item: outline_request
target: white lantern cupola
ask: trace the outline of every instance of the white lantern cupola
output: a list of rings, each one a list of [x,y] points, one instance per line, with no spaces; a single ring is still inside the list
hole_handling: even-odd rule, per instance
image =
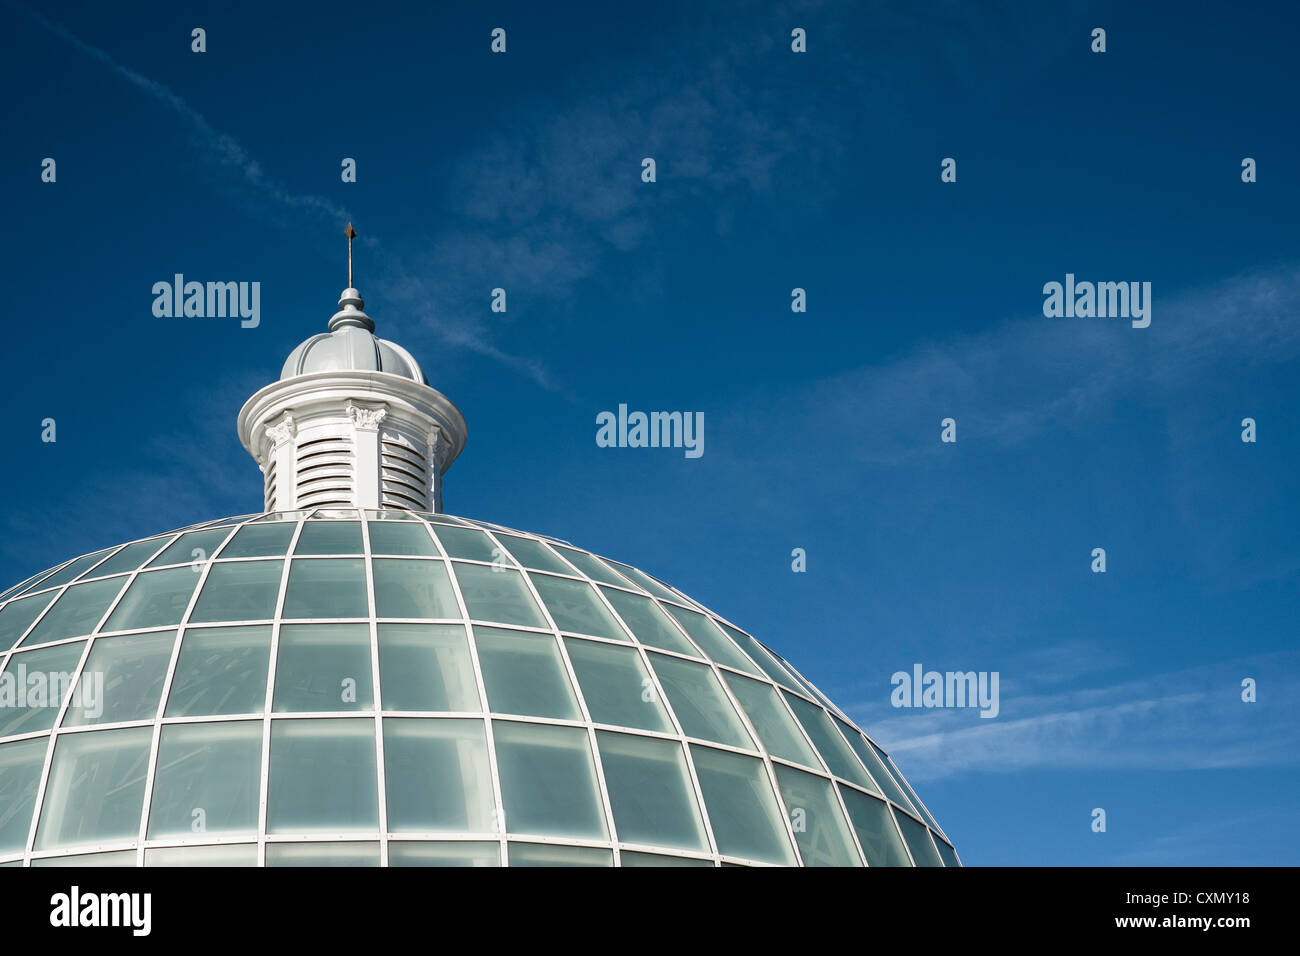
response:
[[[240,412],[237,426],[242,444],[258,462],[264,475],[266,511],[288,511],[319,507],[347,507],[442,512],[442,477],[464,447],[467,425],[457,406],[427,383],[419,364],[404,348],[374,335],[375,323],[365,312],[361,294],[352,286],[351,239],[356,235],[349,222],[349,282],[325,333],[314,335],[295,348],[286,360],[279,381],[254,393]]]

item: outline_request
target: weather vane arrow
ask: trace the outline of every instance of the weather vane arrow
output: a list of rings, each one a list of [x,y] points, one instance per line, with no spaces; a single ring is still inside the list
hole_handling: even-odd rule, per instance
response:
[[[354,288],[353,275],[352,240],[358,235],[350,221],[345,230],[345,234],[348,239],[348,288]]]

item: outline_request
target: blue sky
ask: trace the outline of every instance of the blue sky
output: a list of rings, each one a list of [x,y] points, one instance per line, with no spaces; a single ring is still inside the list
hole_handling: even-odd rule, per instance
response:
[[[469,445],[445,481],[449,512],[557,536],[652,571],[755,634],[794,663],[891,751],[970,864],[1297,864],[1300,656],[1296,649],[1300,255],[1294,6],[984,3],[594,4],[316,4],[309,17],[228,3],[7,6],[4,274],[6,309],[0,579],[9,583],[75,555],[185,524],[260,508],[261,476],[234,436],[236,412],[302,338],[324,329],[346,277],[344,222],[358,226],[357,281],[380,333],[405,345],[470,421]],[[891,708],[890,674],[913,667],[1000,672],[1001,714]],[[261,282],[261,322],[153,317],[151,287],[179,272],[193,279]],[[706,452],[596,447],[595,416],[618,408],[703,411]],[[1044,282],[1081,279],[1153,283],[1152,323],[1042,316]],[[491,55],[489,32],[505,27],[508,53]],[[940,443],[940,419],[957,419],[958,442]],[[957,159],[957,183],[940,183],[941,158]],[[1240,181],[1242,157],[1257,159],[1258,183]],[[808,313],[790,312],[792,288],[807,289]],[[808,53],[790,52],[792,28],[808,31]],[[357,183],[340,182],[342,158],[357,159]],[[1092,548],[1107,549],[1107,573],[1090,572]],[[1258,702],[1240,701],[1242,678],[1258,680]],[[490,311],[492,288],[507,289],[508,312]],[[1092,808],[1107,809],[1107,833],[1090,831]],[[807,549],[807,573],[791,572],[791,549]],[[207,30],[207,53],[190,52],[193,27]],[[1107,29],[1107,53],[1088,50],[1096,26]],[[1258,442],[1240,441],[1242,418],[1257,420]],[[40,182],[42,158],[57,160],[57,182]],[[40,442],[43,418],[57,420],[57,443]],[[656,158],[658,182],[640,182],[645,156]]]

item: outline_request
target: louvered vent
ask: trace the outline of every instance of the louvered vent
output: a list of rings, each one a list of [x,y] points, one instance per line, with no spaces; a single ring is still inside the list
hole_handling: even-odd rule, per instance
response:
[[[420,511],[426,511],[430,509],[429,473],[422,454],[401,434],[384,433],[381,444],[381,489],[383,506]]]
[[[297,450],[297,497],[300,507],[348,507],[352,505],[353,457],[351,444],[343,438],[324,438],[303,443]]]

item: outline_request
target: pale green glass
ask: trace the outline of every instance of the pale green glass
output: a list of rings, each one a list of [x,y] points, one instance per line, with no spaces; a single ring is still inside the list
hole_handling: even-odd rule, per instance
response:
[[[792,694],[783,691],[784,696],[830,771],[834,774],[874,792],[879,792],[843,738],[835,729],[828,714],[823,709]]]
[[[769,684],[727,672],[723,676],[734,694],[766,749],[777,757],[821,769],[820,762],[782,701],[776,689]]]
[[[868,741],[878,758],[895,781],[907,794],[910,798],[911,804],[936,833],[941,830],[937,822],[922,803],[914,790],[885,753],[873,743]]]
[[[714,862],[707,860],[662,854],[622,850],[620,854],[620,865],[624,867],[714,867]]]
[[[197,562],[201,563],[211,559],[221,544],[231,532],[230,527],[189,532],[181,535],[147,566],[151,568],[182,564],[188,565]]]
[[[670,590],[649,575],[635,568],[607,559],[601,559],[603,563],[622,575],[635,584],[639,585],[649,592],[667,600],[680,602],[684,599]]]
[[[662,606],[679,621],[696,644],[715,662],[758,676],[760,673],[705,615],[669,604]]]
[[[706,665],[655,653],[649,656],[673,711],[687,736],[714,741],[731,746],[753,749],[754,745],[712,669]]]
[[[250,620],[268,620],[274,618],[283,570],[283,560],[227,563],[217,562],[211,568],[189,619],[191,623]]]
[[[370,538],[370,549],[372,554],[380,555],[384,554],[438,557],[439,553],[429,533],[427,526],[420,522],[390,521],[370,521],[367,526]]]
[[[145,853],[145,867],[252,867],[258,864],[258,848],[256,844],[230,844],[228,845],[170,847],[147,849]]]
[[[35,849],[43,850],[138,838],[152,732],[151,726],[62,735],[57,740],[35,841]]]
[[[885,802],[847,786],[836,785],[849,812],[851,821],[867,860],[868,866],[911,866],[901,840]]]
[[[383,709],[390,711],[480,711],[481,707],[464,627],[460,625],[380,623],[378,627],[379,657]]]
[[[170,536],[160,537],[134,542],[125,546],[94,568],[92,576],[97,578],[136,570],[150,557],[159,551],[166,543]]]
[[[109,607],[127,580],[124,575],[70,586],[61,595],[22,642],[22,646],[32,646],[90,634]]]
[[[447,719],[386,718],[384,722],[384,752],[388,823],[389,831],[426,832],[441,831],[464,832],[492,832],[493,793],[484,726],[481,720]]]
[[[51,602],[58,592],[50,591],[45,593],[11,601],[0,610],[0,649],[6,649],[13,646],[32,623]]]
[[[690,750],[719,852],[724,855],[791,866],[796,862],[779,808],[761,760],[729,752],[692,744]]]
[[[867,769],[884,795],[906,809],[910,810],[914,809],[910,801],[884,766],[873,749],[861,733],[838,718],[832,715],[833,721]]]
[[[112,549],[108,549],[78,558],[50,576],[39,584],[42,589],[51,588],[65,584],[75,579],[92,568],[105,558]],[[105,576],[96,570],[95,577]]]
[[[701,817],[680,742],[599,730],[597,739],[603,771],[619,841],[691,850],[707,850],[707,842]]]
[[[46,737],[26,740],[0,745],[0,853],[18,852],[25,848],[40,778],[48,746]]]
[[[610,850],[597,848],[511,842],[508,848],[509,866],[514,867],[613,867],[612,854]]]
[[[358,555],[363,553],[363,546],[360,523],[355,521],[334,521],[308,520],[304,524],[294,550],[294,556],[311,555]]]
[[[327,867],[380,867],[380,851],[378,843],[342,842],[323,842],[319,843],[268,843],[266,847],[266,866]]]
[[[266,524],[252,524],[242,527],[222,550],[220,555],[222,559],[233,558],[282,557],[286,555],[296,526],[294,523],[278,522]]]
[[[602,591],[641,644],[674,651],[695,657],[700,654],[686,639],[654,601],[646,597],[610,587],[601,587]]]
[[[377,616],[385,618],[458,619],[461,615],[449,579],[445,562],[438,560],[404,559],[386,559],[378,558],[373,560]]]
[[[639,653],[634,648],[617,646],[576,638],[565,638],[565,644],[585,702],[593,722],[671,733],[673,729]]]
[[[279,636],[273,708],[276,713],[305,712],[359,711],[371,709],[373,702],[370,633],[369,625],[364,623],[344,624],[320,624],[282,625]]]
[[[115,868],[134,867],[136,863],[136,850],[124,850],[98,853],[66,855],[45,858],[33,859],[30,865],[34,867],[105,868]]]
[[[165,712],[170,717],[259,713],[264,710],[272,628],[268,625],[187,629],[183,638]]]
[[[542,543],[529,539],[514,536],[498,535],[498,539],[520,564],[527,568],[564,574],[572,574],[574,570],[558,558]]]
[[[628,586],[628,581],[594,556],[582,551],[558,545],[553,545],[554,549],[584,574],[595,581],[624,587]]]
[[[614,866],[614,853],[595,847],[560,847],[554,844],[544,843],[510,843],[510,866]]]
[[[545,627],[546,623],[532,596],[528,591],[519,572],[514,570],[502,570],[495,567],[454,562],[455,573],[471,619],[487,622],[537,627]]]
[[[599,599],[590,584],[570,578],[563,578],[530,572],[529,576],[554,620],[559,630],[608,638],[628,642],[627,635]]]
[[[937,834],[933,834],[935,844],[941,857],[943,862],[946,867],[958,867],[961,865],[955,853],[954,849],[941,838]]]
[[[52,727],[60,707],[72,689],[73,677],[85,646],[85,641],[11,654],[4,671],[13,682],[14,701],[0,707],[0,737],[44,731]]]
[[[496,558],[496,547],[486,533],[478,530],[440,525],[435,532],[449,557],[491,562]]]
[[[267,828],[270,833],[302,833],[376,829],[378,825],[378,800],[376,762],[375,725],[372,719],[328,718],[324,719],[280,719],[272,722],[269,770]]]
[[[829,779],[777,764],[774,768],[780,792],[805,866],[863,866],[862,862],[854,848],[852,836]]]
[[[104,625],[102,631],[124,631],[176,625],[180,623],[201,576],[199,572],[188,566],[166,570],[146,572],[136,576]]]
[[[493,730],[507,829],[510,833],[598,839],[606,839],[607,833],[587,733],[579,728],[500,721],[493,721]]]
[[[66,727],[154,719],[157,715],[160,697],[176,639],[176,632],[168,631],[98,639],[93,644],[62,724]]]
[[[581,716],[554,637],[550,635],[476,626],[473,630],[490,711],[539,717],[577,719]]]
[[[792,690],[798,691],[802,688],[769,653],[753,638],[740,631],[719,622],[719,625],[748,655],[765,673],[777,683]]]
[[[910,851],[915,865],[919,867],[941,867],[943,864],[925,826],[895,808],[893,812],[899,823],[899,828]]]
[[[445,842],[408,841],[393,841],[389,842],[389,866],[397,867],[500,867],[500,844],[493,842],[449,841]]]
[[[149,838],[190,837],[197,833],[226,836],[245,834],[257,835],[263,724],[260,720],[168,725],[162,728],[147,832]]]
[[[286,619],[364,618],[369,616],[365,570],[363,559],[295,559],[291,566],[282,615]]]

